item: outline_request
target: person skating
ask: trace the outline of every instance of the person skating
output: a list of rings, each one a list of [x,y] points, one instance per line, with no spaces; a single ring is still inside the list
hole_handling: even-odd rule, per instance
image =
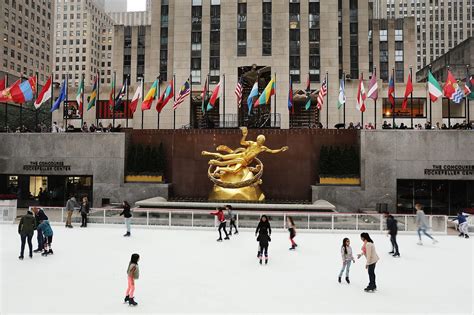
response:
[[[346,276],[345,280],[349,285],[350,283],[349,274],[352,261],[354,264],[355,262],[355,258],[354,260],[352,249],[350,245],[350,241],[349,238],[344,238],[343,241],[341,248],[342,266],[342,268],[338,276],[338,282],[341,283],[341,278],[345,270]]]
[[[421,237],[421,232],[423,232],[428,238],[432,239],[434,245],[435,244],[439,241],[435,239],[429,234],[425,231],[428,229],[428,225],[426,215],[422,209],[422,208],[421,204],[416,204],[415,207],[417,211],[416,214],[416,219],[417,231],[419,238],[419,242],[416,244],[421,245],[423,245]]]
[[[41,230],[44,236],[44,247],[43,251],[42,256],[46,256],[50,254],[53,254],[52,245],[53,235],[53,231],[48,220],[43,220],[45,221],[41,221],[38,227],[39,230]]]
[[[71,195],[66,204],[67,217],[65,226],[67,227],[65,228],[73,228],[72,223],[72,218],[73,212],[75,207],[79,207],[79,205],[73,195]]]
[[[366,257],[366,268],[368,271],[369,278],[369,282],[368,286],[363,290],[367,292],[371,292],[375,291],[377,287],[376,284],[375,268],[379,258],[376,252],[375,247],[372,240],[369,235],[370,234],[363,232],[365,233],[361,233],[361,240],[363,241],[362,252],[357,255],[358,260],[362,255]]]
[[[36,228],[36,221],[33,215],[33,211],[28,210],[26,214],[21,219],[19,223],[18,230],[19,235],[20,233],[21,241],[21,249],[19,259],[22,260],[24,259],[24,252],[26,240],[28,242],[29,252],[29,257],[32,258],[33,256],[33,250],[32,239],[34,232]]]
[[[229,235],[232,235],[232,230],[233,226],[235,229],[235,233],[233,234],[238,234],[238,230],[236,224],[235,225],[236,219],[236,218],[234,214],[233,215],[233,210],[231,205],[226,205],[227,213],[228,218],[230,222],[229,225]]]
[[[222,241],[222,237],[221,230],[223,230],[226,236],[226,237],[223,239],[228,240],[230,239],[226,229],[226,221],[224,213],[222,208],[217,208],[216,210],[218,211],[214,212],[209,213],[216,216],[219,222],[219,228],[218,226],[219,238],[218,237],[217,241]]]
[[[395,257],[400,257],[399,249],[398,244],[396,238],[398,231],[397,221],[393,216],[388,213],[390,212],[385,212],[384,215],[386,218],[386,222],[388,233],[389,236],[390,234],[390,239],[392,246],[392,251],[388,253],[391,254]]]
[[[139,269],[138,262],[140,257],[139,254],[134,253],[131,257],[127,270],[127,276],[128,284],[126,292],[126,295],[124,299],[124,303],[128,302],[130,306],[136,306],[137,304],[138,303],[134,300],[135,284],[135,280],[139,279]]]
[[[265,255],[265,263],[268,263],[268,244],[271,240],[271,226],[269,222],[268,218],[266,215],[262,215],[261,217],[258,225],[255,232],[255,236],[257,236],[258,234],[257,240],[259,243],[258,251],[257,252],[257,256],[260,261],[260,265],[262,262],[262,255]],[[262,247],[262,245],[266,245],[266,247]]]
[[[81,202],[79,213],[80,211],[81,217],[81,226],[79,227],[87,227],[87,221],[90,209],[88,199],[85,195],[82,199],[82,204]]]
[[[43,251],[44,245],[44,241],[43,234],[39,226],[41,221],[49,220],[48,219],[48,218],[42,209],[33,206],[32,210],[35,215],[36,226],[37,232],[37,239],[38,245],[37,249],[34,250],[34,253],[38,253]]]
[[[120,216],[124,215],[124,219],[126,227],[126,234],[122,235],[125,237],[128,237],[132,234],[130,233],[131,229],[131,220],[132,216],[131,212],[131,208],[128,202],[127,201],[123,201],[122,206],[123,206],[123,210],[120,214]]]
[[[291,244],[290,250],[295,250],[295,249],[298,245],[295,243],[294,238],[296,235],[296,229],[293,218],[290,216],[288,216],[287,219],[287,223],[288,229],[290,236],[289,236]]]
[[[457,220],[458,222],[458,227],[459,233],[460,231],[459,237],[462,237],[469,238],[469,229],[467,220],[467,216],[462,213],[463,212],[458,212],[456,219],[452,220],[454,221]]]

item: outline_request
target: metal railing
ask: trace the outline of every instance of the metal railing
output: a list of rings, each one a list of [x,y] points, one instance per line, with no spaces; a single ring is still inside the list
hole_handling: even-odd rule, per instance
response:
[[[286,229],[286,217],[291,215],[298,230],[315,231],[366,231],[381,232],[385,230],[386,223],[382,214],[336,213],[287,212],[268,211],[263,213],[256,211],[237,211],[236,216],[236,223],[239,228],[256,228],[262,214],[266,214],[269,218],[273,229]],[[210,214],[211,211],[197,210],[135,208],[133,211],[132,224],[145,226],[160,227],[217,228],[218,224],[215,216]],[[122,209],[100,208],[92,208],[89,214],[89,223],[108,224],[123,224],[123,217],[119,215]],[[416,232],[416,215],[394,215],[398,222],[399,232]],[[447,234],[448,217],[443,215],[428,216],[430,226],[433,232]],[[64,208],[43,208],[52,223],[65,223],[67,213]],[[73,222],[79,223],[81,219],[75,210]]]

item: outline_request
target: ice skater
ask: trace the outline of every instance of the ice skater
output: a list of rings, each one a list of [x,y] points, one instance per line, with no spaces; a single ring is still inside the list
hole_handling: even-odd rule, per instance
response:
[[[415,207],[417,211],[416,214],[416,219],[417,231],[419,238],[419,242],[416,244],[421,245],[423,245],[421,237],[421,232],[422,232],[429,238],[433,241],[433,244],[436,244],[438,241],[435,239],[429,234],[425,231],[428,229],[428,225],[426,215],[422,209],[422,208],[421,204],[416,204]]]
[[[79,227],[87,227],[87,221],[90,209],[90,205],[89,204],[88,199],[85,195],[82,199],[82,202],[80,206],[80,212],[82,221],[81,222],[81,226]]]
[[[264,254],[266,258],[266,264],[268,261],[268,244],[271,240],[271,226],[267,216],[266,215],[262,215],[261,217],[258,225],[255,232],[255,236],[257,236],[258,234],[257,240],[259,243],[259,245],[257,253],[257,258],[261,259],[260,260],[260,263],[262,263],[262,254]],[[264,246],[266,241],[266,248],[262,248],[262,243]]]
[[[287,219],[287,223],[289,234],[290,234],[289,237],[291,244],[291,248],[290,246],[289,250],[295,250],[298,245],[295,243],[294,238],[296,235],[296,228],[292,217],[288,215]]]
[[[33,206],[32,210],[35,216],[37,233],[37,237],[38,247],[32,252],[37,253],[39,253],[43,251],[44,247],[44,243],[43,234],[39,226],[41,221],[49,220],[48,219],[48,218],[43,210],[39,208]]]
[[[348,284],[350,284],[349,274],[351,265],[351,263],[355,263],[355,258],[354,260],[352,249],[350,245],[350,241],[349,238],[344,238],[343,241],[341,248],[342,266],[342,268],[339,274],[338,278],[338,282],[341,283],[341,278],[345,270],[346,277],[345,279]]]
[[[235,225],[236,219],[236,218],[234,214],[233,213],[232,206],[230,205],[226,205],[227,213],[228,218],[230,222],[229,226],[230,232],[229,230],[229,235],[232,235],[232,227],[236,228],[235,229],[235,233],[233,234],[238,234],[238,230],[236,224]]]
[[[221,230],[223,230],[226,236],[226,237],[223,239],[228,240],[230,239],[226,229],[226,221],[224,213],[222,208],[217,208],[216,210],[218,211],[214,212],[209,213],[218,217],[217,218],[219,222],[218,233],[219,231],[219,237],[217,240],[218,242],[222,241],[222,237]]]
[[[48,220],[44,220],[39,224],[38,229],[43,232],[44,238],[44,247],[43,251],[42,256],[47,256],[51,254],[53,254],[52,245],[53,235],[53,231]]]
[[[28,242],[29,252],[29,257],[33,259],[33,250],[32,239],[34,232],[36,228],[36,224],[34,216],[32,211],[28,210],[26,214],[21,219],[19,223],[18,230],[19,235],[20,233],[21,241],[21,249],[19,259],[22,260],[24,259],[24,252],[26,240]]]
[[[123,206],[123,210],[120,214],[120,216],[124,215],[124,220],[126,227],[126,234],[122,235],[125,237],[128,237],[132,234],[130,233],[131,229],[131,220],[132,216],[131,212],[131,208],[128,202],[127,201],[123,201],[122,206]]]
[[[454,221],[458,220],[458,227],[459,233],[460,231],[459,237],[462,237],[469,238],[469,229],[467,220],[467,216],[462,213],[463,212],[458,212],[456,219],[452,220]]]
[[[65,227],[68,228],[73,228],[72,223],[72,218],[73,212],[75,207],[79,207],[79,205],[76,200],[74,196],[75,195],[71,195],[69,199],[68,199],[66,203],[67,217]]]
[[[132,253],[131,259],[128,266],[127,271],[128,287],[127,285],[126,295],[124,299],[124,303],[128,302],[130,306],[136,306],[137,304],[138,303],[134,300],[135,284],[135,280],[139,279],[139,269],[138,262],[140,257],[139,254],[134,253],[133,255]]]
[[[388,213],[390,212],[384,212],[384,215],[386,219],[386,223],[388,232],[387,235],[390,235],[390,239],[392,246],[392,251],[389,252],[390,255],[391,253],[393,257],[400,257],[399,249],[398,244],[396,238],[398,231],[397,221],[393,216]]]
[[[378,262],[379,258],[376,252],[373,242],[368,233],[364,232],[365,233],[361,233],[361,240],[363,241],[362,252],[357,255],[358,260],[362,255],[366,257],[366,268],[368,271],[369,278],[369,282],[368,286],[363,290],[366,292],[373,292],[377,289],[376,282],[376,278],[375,271],[376,263]]]

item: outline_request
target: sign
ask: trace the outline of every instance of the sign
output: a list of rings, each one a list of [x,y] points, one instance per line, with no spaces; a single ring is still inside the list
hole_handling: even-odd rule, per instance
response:
[[[474,176],[474,165],[432,165],[432,169],[425,169],[424,172],[425,175],[434,175],[457,176],[461,175],[468,176]]]
[[[32,161],[28,164],[23,166],[23,170],[28,171],[70,171],[72,166],[68,165],[64,165],[64,162],[46,161],[42,161],[40,162],[36,161]]]

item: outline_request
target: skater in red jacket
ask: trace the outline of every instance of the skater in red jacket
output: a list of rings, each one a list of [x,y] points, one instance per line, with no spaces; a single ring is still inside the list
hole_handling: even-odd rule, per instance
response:
[[[219,231],[219,239],[218,237],[217,241],[222,241],[222,237],[221,230],[223,229],[226,236],[226,237],[223,239],[228,240],[230,239],[226,230],[226,221],[225,216],[223,210],[223,208],[219,208],[215,209],[217,210],[216,212],[212,212],[209,214],[216,215],[219,222],[218,233]]]

